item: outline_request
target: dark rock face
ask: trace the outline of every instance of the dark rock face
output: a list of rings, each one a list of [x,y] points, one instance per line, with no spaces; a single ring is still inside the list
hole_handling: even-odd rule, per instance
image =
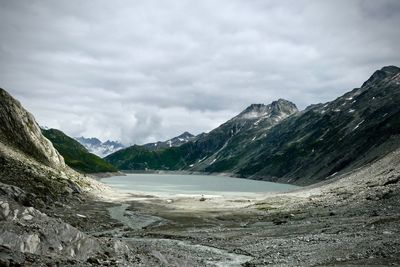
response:
[[[400,75],[400,69],[395,67],[386,67],[374,73],[370,79],[360,88],[355,89],[331,102],[312,107],[284,121],[269,131],[266,136],[252,147],[248,147],[244,150],[254,153],[251,160],[242,165],[238,173],[244,176],[260,177],[269,180],[301,184],[310,184],[319,181],[339,172],[348,171],[361,166],[382,157],[400,146],[399,136],[400,132]]]
[[[372,86],[377,83],[387,78],[394,76],[400,72],[400,68],[399,68],[395,66],[387,66],[385,67],[384,67],[380,70],[375,71],[371,77],[365,82],[363,83],[362,87],[365,87]]]
[[[64,163],[63,159],[60,155],[54,148],[50,141],[43,137],[40,129],[33,116],[22,107],[20,103],[8,94],[5,90],[0,88],[0,141],[22,152],[51,167],[63,167]]]
[[[177,148],[171,148],[154,152],[138,146],[131,147],[108,156],[106,160],[123,169],[180,169],[210,172],[227,172],[250,178],[299,184],[310,184],[332,177],[337,173],[352,170],[382,157],[400,146],[400,68],[389,66],[377,71],[359,88],[353,90],[331,102],[311,106],[299,113],[293,103],[281,99],[268,105],[254,104],[250,106],[237,116],[210,132],[197,137],[193,140]]]

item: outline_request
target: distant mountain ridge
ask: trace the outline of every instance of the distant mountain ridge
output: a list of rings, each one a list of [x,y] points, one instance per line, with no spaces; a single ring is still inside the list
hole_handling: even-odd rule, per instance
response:
[[[100,141],[98,138],[86,138],[82,136],[83,137],[76,137],[75,139],[81,144],[90,152],[102,158],[119,150],[124,148],[126,147],[122,144],[116,141],[112,141],[108,140],[105,142]]]
[[[144,144],[143,147],[144,147],[150,150],[157,150],[165,148],[176,147],[180,146],[194,139],[196,137],[195,136],[188,132],[185,132],[178,136],[165,141],[159,141],[157,142]]]
[[[375,72],[363,85],[328,103],[313,105],[299,112],[294,104],[286,100],[281,99],[268,105],[258,104],[251,105],[238,115],[210,132],[180,146],[168,148],[160,151],[150,151],[142,146],[134,146],[121,150],[106,157],[107,161],[122,169],[146,169],[179,170],[210,172],[225,172],[244,177],[304,185],[314,183],[332,177],[337,173],[352,170],[384,156],[400,146],[400,68],[393,66],[387,66]]]

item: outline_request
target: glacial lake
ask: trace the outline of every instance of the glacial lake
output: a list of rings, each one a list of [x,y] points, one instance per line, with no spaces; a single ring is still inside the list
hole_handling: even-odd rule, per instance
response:
[[[300,187],[297,186],[268,182],[220,176],[202,175],[161,174],[128,174],[125,176],[117,176],[101,179],[102,182],[112,187],[125,192],[137,193],[140,192],[155,195],[206,195],[246,195],[254,193],[279,192],[286,192]]]

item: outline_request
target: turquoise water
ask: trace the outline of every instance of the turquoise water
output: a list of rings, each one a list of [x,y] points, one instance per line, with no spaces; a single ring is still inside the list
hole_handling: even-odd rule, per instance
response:
[[[101,179],[102,182],[119,190],[130,192],[144,192],[150,194],[165,194],[169,195],[182,194],[226,195],[231,194],[245,194],[254,193],[277,192],[286,192],[298,188],[297,186],[260,181],[220,176],[198,175],[157,174],[128,174],[125,176],[117,176]]]

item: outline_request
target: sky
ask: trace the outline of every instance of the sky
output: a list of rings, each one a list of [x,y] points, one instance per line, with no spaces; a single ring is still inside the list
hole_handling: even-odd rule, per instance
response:
[[[62,0],[0,0],[0,85],[21,102],[36,118],[40,125],[59,129],[71,136],[97,137],[104,141],[108,139],[121,141],[126,144],[139,144],[168,139],[186,131],[196,134],[209,131],[239,113],[252,103],[269,103],[280,98],[292,101],[301,109],[311,104],[329,101],[362,84],[374,71],[388,65],[400,65],[400,0],[355,0],[315,1],[297,0],[289,1],[249,0],[145,0],[96,0],[90,1]]]

